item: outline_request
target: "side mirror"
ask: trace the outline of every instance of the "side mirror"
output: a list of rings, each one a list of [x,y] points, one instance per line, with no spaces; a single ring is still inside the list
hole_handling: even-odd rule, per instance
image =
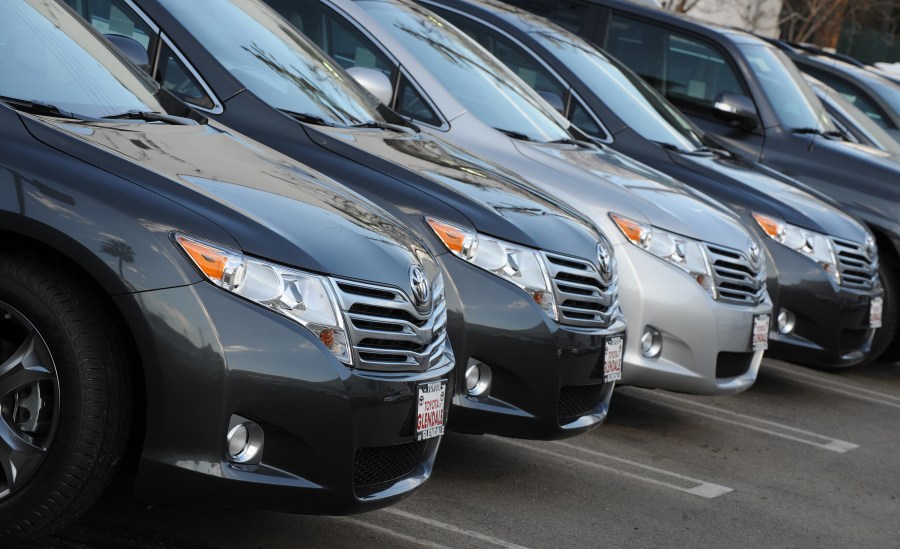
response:
[[[104,34],[105,38],[110,41],[116,49],[145,72],[149,72],[149,67],[150,61],[146,49],[137,41],[129,37],[116,34]]]
[[[557,94],[552,92],[544,91],[537,91],[538,95],[539,95],[551,106],[559,113],[565,115],[565,105],[562,98]]]
[[[390,79],[383,73],[375,69],[360,67],[352,67],[346,70],[357,82],[386,106],[390,106],[392,102],[394,91]]]
[[[751,130],[755,128],[759,125],[759,121],[755,106],[751,99],[745,95],[723,92],[717,95],[714,101],[713,113],[715,117],[730,124],[735,124],[745,130]]]

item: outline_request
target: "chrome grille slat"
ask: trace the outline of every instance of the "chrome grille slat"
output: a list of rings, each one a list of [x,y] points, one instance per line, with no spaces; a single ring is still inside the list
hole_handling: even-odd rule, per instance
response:
[[[870,258],[864,244],[836,238],[832,238],[841,279],[841,286],[862,289],[871,289],[877,281],[879,262],[877,254]]]
[[[551,281],[559,315],[559,324],[581,327],[608,327],[615,319],[618,312],[618,300],[617,269],[613,259],[612,275],[608,281],[604,280],[595,264],[585,260],[544,252],[544,257]]]
[[[766,272],[763,258],[756,265],[743,251],[706,243],[706,247],[708,254],[720,300],[737,304],[748,305],[755,305],[763,301],[766,295]]]
[[[438,274],[431,282],[432,299],[428,311],[420,311],[403,291],[396,288],[369,283],[345,280],[336,280],[334,286],[344,317],[355,365],[358,369],[393,372],[425,371],[440,363],[445,354],[447,343],[447,316],[442,275]]]

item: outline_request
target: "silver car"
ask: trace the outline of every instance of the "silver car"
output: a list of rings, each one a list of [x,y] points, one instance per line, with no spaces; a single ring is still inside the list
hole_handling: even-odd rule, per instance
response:
[[[754,384],[767,340],[771,303],[766,290],[766,272],[760,244],[731,212],[664,175],[619,154],[580,140],[582,134],[506,67],[468,37],[428,10],[406,1],[297,0],[267,0],[282,14],[321,46],[383,102],[421,126],[427,132],[474,151],[519,173],[540,190],[577,207],[612,238],[619,266],[621,305],[629,324],[622,383],[699,394],[724,394],[742,391]]]

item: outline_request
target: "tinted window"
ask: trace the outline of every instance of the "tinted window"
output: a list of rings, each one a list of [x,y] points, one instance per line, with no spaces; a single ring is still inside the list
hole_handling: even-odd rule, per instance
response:
[[[613,14],[607,35],[605,49],[638,74],[669,99],[683,107],[693,107],[701,112],[709,112],[713,105],[715,96],[722,91],[747,95],[737,74],[719,51],[703,41],[648,23],[617,14]]]
[[[511,70],[531,87],[535,90],[554,94],[564,99],[567,91],[557,78],[532,56],[516,44],[495,30],[459,14],[440,9],[430,8],[475,40],[500,60]]]
[[[158,65],[158,73],[157,78],[165,89],[171,92],[185,102],[212,110],[214,104],[211,98],[207,95],[198,81],[167,44],[163,44]]]
[[[268,104],[286,111],[320,118],[327,124],[343,126],[383,120],[375,109],[375,100],[327,56],[286,21],[262,2],[254,0],[160,0],[162,4],[244,85]]]
[[[75,7],[81,6],[79,13],[85,16],[94,28],[104,35],[111,34],[132,38],[141,44],[147,51],[150,58],[151,44],[151,37],[155,34],[128,6],[117,0],[82,0],[76,4],[72,1],[68,2]]]
[[[360,67],[376,69],[390,77],[392,73],[392,62],[359,31],[317,0],[267,0],[268,4],[345,68]]]
[[[155,84],[136,69],[131,69],[118,54],[109,49],[79,21],[61,7],[51,2],[34,0],[18,1],[0,3],[0,95],[21,99],[48,103],[56,106],[62,110],[93,117],[109,116],[132,110],[143,111],[164,111],[153,95],[158,89]]]
[[[851,103],[862,111],[867,116],[883,128],[887,129],[891,127],[886,115],[877,105],[874,101],[866,95],[863,91],[853,84],[841,78],[829,73],[812,69],[805,69],[812,74],[825,83],[836,90]]]
[[[571,101],[571,105],[569,110],[568,117],[571,122],[580,129],[589,135],[598,139],[603,140],[609,139],[608,135],[601,127],[583,104],[578,99],[573,97]]]
[[[702,146],[698,133],[687,119],[655,90],[633,72],[601,52],[597,48],[576,36],[551,29],[530,34],[539,42],[553,55],[563,63],[625,123],[641,136],[651,141],[669,144],[681,150],[694,150]],[[581,127],[571,116],[571,120]]]
[[[413,5],[376,2],[359,2],[361,6],[423,64],[457,100],[482,121],[496,128],[522,135],[537,141],[549,141],[569,139],[569,134],[562,125],[565,121],[501,63],[487,53],[463,33],[435,17],[432,13]]]
[[[506,0],[506,2],[551,20],[570,31],[577,34],[581,32],[588,17],[589,6],[583,3],[567,1],[527,0]]]
[[[404,74],[400,79],[397,91],[396,106],[396,111],[401,114],[408,117],[427,124],[438,127],[442,125],[442,121],[426,100]]]

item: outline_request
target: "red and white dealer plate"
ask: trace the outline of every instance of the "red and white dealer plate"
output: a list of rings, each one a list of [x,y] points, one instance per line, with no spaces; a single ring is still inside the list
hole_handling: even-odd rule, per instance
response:
[[[419,384],[417,390],[417,405],[416,440],[420,441],[443,435],[445,428],[445,406],[447,379]]]
[[[753,320],[752,343],[753,351],[764,350],[768,348],[769,322],[769,317],[768,313],[763,315],[755,315]]]
[[[606,383],[622,379],[622,369],[624,345],[624,337],[620,335],[607,338],[606,341],[604,359],[604,382]]]

